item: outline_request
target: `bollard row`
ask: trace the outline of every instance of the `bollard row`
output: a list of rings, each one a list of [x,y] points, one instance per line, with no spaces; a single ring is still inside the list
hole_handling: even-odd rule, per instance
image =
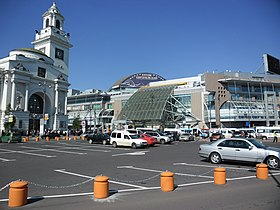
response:
[[[9,207],[15,207],[22,206],[27,204],[28,187],[28,182],[24,181],[15,181],[10,184],[9,195],[9,204],[8,202]],[[94,178],[94,198],[99,199],[103,199],[109,197],[109,177],[100,175]],[[174,173],[167,171],[161,173],[160,183],[162,192],[170,192],[174,190]],[[226,169],[219,167],[214,169],[214,184],[218,185],[222,185],[226,184]],[[264,180],[268,178],[268,166],[265,164],[256,164],[256,178]]]

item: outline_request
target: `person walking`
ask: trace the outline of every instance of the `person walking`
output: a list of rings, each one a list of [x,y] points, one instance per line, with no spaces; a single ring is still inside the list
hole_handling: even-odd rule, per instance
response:
[[[277,140],[277,135],[276,131],[274,131],[273,136],[274,136],[273,143],[277,143],[278,139]]]

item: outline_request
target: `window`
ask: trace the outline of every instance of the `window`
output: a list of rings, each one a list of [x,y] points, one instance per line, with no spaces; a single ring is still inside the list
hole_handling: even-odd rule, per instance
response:
[[[112,133],[112,138],[116,138],[116,133]]]
[[[222,142],[217,146],[226,147],[234,147],[234,141],[232,140],[226,140]]]
[[[56,28],[59,29],[60,29],[60,21],[58,20],[56,20]]]
[[[46,27],[50,26],[49,25],[49,19],[46,19]]]
[[[55,49],[55,58],[57,58],[63,60],[64,60],[64,51],[60,49],[56,48]]]
[[[247,142],[238,140],[239,141],[235,141],[237,149],[238,148],[249,148],[249,146],[250,146]]]
[[[121,138],[121,133],[117,133],[117,138]]]
[[[37,76],[45,78],[46,73],[46,69],[39,67],[38,68],[38,72]]]

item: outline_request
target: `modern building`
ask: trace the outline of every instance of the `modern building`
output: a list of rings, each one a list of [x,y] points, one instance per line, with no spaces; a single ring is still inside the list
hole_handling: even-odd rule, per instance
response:
[[[151,82],[148,87],[143,87],[133,94],[129,99],[125,98],[125,103],[117,117],[118,120],[128,120],[134,123],[134,125],[149,126],[156,126],[160,128],[167,127],[195,127],[204,128],[237,127],[271,126],[279,124],[280,96],[280,75],[276,72],[268,71],[261,73],[247,73],[226,71],[221,73],[206,73],[193,77],[155,82]]]
[[[0,71],[1,75],[0,92],[1,96],[0,100],[1,110],[0,130],[4,130],[5,112],[10,105],[12,114],[16,118],[16,122],[15,126],[20,129],[29,131],[38,130],[42,133],[46,129],[67,129],[67,122],[68,120],[66,107],[67,103],[68,80],[69,50],[72,46],[69,40],[69,33],[64,32],[64,18],[54,3],[43,15],[42,28],[40,31],[36,30],[35,39],[32,43],[35,48],[20,48],[11,51],[7,57],[0,59]]]
[[[104,130],[112,127],[112,122],[116,121],[117,117],[121,110],[121,109],[126,102],[133,94],[136,91],[141,87],[147,85],[151,82],[157,81],[161,81],[166,80],[159,75],[152,73],[144,72],[130,75],[120,79],[111,86],[108,91],[97,90],[93,89],[82,91],[70,89],[68,93],[67,112],[69,118],[68,127],[72,128],[74,118],[79,118],[82,122],[82,127],[92,130],[100,129]]]

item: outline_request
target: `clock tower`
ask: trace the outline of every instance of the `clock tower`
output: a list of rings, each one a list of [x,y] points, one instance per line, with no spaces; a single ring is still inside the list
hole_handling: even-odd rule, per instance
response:
[[[54,2],[51,7],[43,15],[43,27],[40,32],[36,30],[35,40],[31,43],[34,45],[34,48],[41,51],[54,60],[54,66],[63,74],[68,76],[69,54],[69,50],[72,46],[69,40],[71,34],[64,32],[64,18],[58,9]]]

